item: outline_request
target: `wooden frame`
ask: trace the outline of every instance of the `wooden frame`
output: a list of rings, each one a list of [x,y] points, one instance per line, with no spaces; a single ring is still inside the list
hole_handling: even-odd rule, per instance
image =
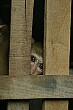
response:
[[[71,0],[45,0],[45,21],[44,19],[45,28],[44,37],[45,35],[44,42],[44,57],[45,55],[44,62],[44,71],[45,75],[41,76],[31,76],[29,75],[30,71],[30,62],[31,44],[32,28],[33,10],[34,0],[12,0],[11,15],[11,24],[10,41],[10,45],[9,64],[9,75],[7,76],[0,76],[0,99],[26,99],[24,100],[19,101],[13,100],[8,100],[8,110],[29,110],[29,100],[25,100],[27,99],[42,98],[44,99],[43,108],[43,110],[68,110],[68,100],[64,100],[60,99],[61,100],[56,100],[56,98],[73,98],[73,76],[69,76],[69,62],[70,42],[70,32],[71,12]],[[49,100],[49,98],[55,98],[55,100]],[[62,76],[57,76],[60,75]]]

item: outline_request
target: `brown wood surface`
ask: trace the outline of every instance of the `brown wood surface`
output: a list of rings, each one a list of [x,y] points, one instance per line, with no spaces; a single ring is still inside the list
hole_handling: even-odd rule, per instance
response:
[[[45,76],[46,75],[36,76],[27,75],[25,76],[21,76],[23,77],[19,76],[18,77],[16,76],[0,76],[0,99],[28,99],[43,98],[47,98],[45,99],[52,98],[73,98],[73,76],[56,76],[58,75],[52,76],[47,75]]]
[[[44,69],[46,74],[51,75],[68,75],[69,73],[69,59],[70,43],[70,31],[71,9],[71,0],[46,0],[45,3],[45,38],[44,42],[45,46],[44,53],[45,58],[44,59]],[[57,100],[59,101],[53,100],[51,101],[47,100],[47,102],[46,100],[43,106],[43,110],[68,110],[68,100],[63,101],[61,100]],[[57,92],[60,93],[60,91]]]
[[[31,13],[32,12],[31,8],[30,8],[32,3],[33,2],[31,2],[28,0],[27,0],[30,4],[28,5],[30,6],[29,9],[28,16],[26,15],[27,13],[27,9],[26,11],[27,6],[26,4],[26,0],[22,0],[19,3],[19,0],[15,1],[16,0],[12,0],[12,6],[11,10],[12,8],[11,14],[12,12],[11,17],[11,29],[10,44],[10,61],[9,65],[10,63],[9,70],[10,74],[23,75],[27,73],[28,74],[30,70],[30,57],[31,41],[31,32],[32,28],[31,26],[30,26],[32,22],[32,19],[29,20],[31,21],[28,21],[27,17],[28,19],[31,16],[31,19],[32,18],[30,11],[31,9]],[[31,28],[28,29],[27,27],[31,27]],[[28,33],[30,34],[28,37]],[[27,24],[28,22],[29,26]]]
[[[67,100],[63,100],[59,99],[60,100],[53,99],[55,100],[49,100],[51,101],[46,100],[45,107],[46,110],[67,110],[68,108],[68,101]],[[44,104],[43,107],[44,109]],[[47,105],[47,103],[48,103],[48,104]]]
[[[32,28],[32,21],[33,5],[33,0],[12,0],[11,15],[11,29],[10,44],[10,50],[9,65],[9,75],[16,75],[16,76],[20,75],[22,76],[26,74],[29,74],[30,70],[30,58],[31,44]],[[12,101],[9,101],[8,106],[8,110],[29,110],[29,105],[28,101],[25,101],[27,100],[21,102],[17,101],[16,103],[15,99],[12,103]],[[18,94],[18,91],[17,92]]]
[[[27,100],[25,104],[25,101],[19,100],[20,101],[14,100],[16,101],[9,101],[8,106],[8,110],[29,110],[29,107],[28,102]]]

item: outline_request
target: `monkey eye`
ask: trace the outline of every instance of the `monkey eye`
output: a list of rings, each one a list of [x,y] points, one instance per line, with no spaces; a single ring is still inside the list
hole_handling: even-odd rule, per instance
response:
[[[43,69],[43,63],[40,63],[39,66],[40,69]]]
[[[37,61],[36,60],[35,56],[31,55],[31,61],[33,62]]]

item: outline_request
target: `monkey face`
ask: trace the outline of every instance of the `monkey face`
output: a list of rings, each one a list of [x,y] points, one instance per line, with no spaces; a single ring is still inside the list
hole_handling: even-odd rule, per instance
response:
[[[39,56],[34,54],[35,55],[31,55],[31,74],[36,75],[44,74],[43,73],[43,61],[42,57]]]

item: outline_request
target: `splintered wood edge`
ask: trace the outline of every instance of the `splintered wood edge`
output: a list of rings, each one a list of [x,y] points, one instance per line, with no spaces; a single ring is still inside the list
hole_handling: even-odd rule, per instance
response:
[[[0,76],[0,99],[30,99],[41,98],[45,99],[50,98],[73,98],[73,76],[55,76],[57,75],[53,76],[45,75],[36,76],[32,75],[33,76],[29,75],[28,75],[21,77],[22,76],[16,77],[18,76]]]

